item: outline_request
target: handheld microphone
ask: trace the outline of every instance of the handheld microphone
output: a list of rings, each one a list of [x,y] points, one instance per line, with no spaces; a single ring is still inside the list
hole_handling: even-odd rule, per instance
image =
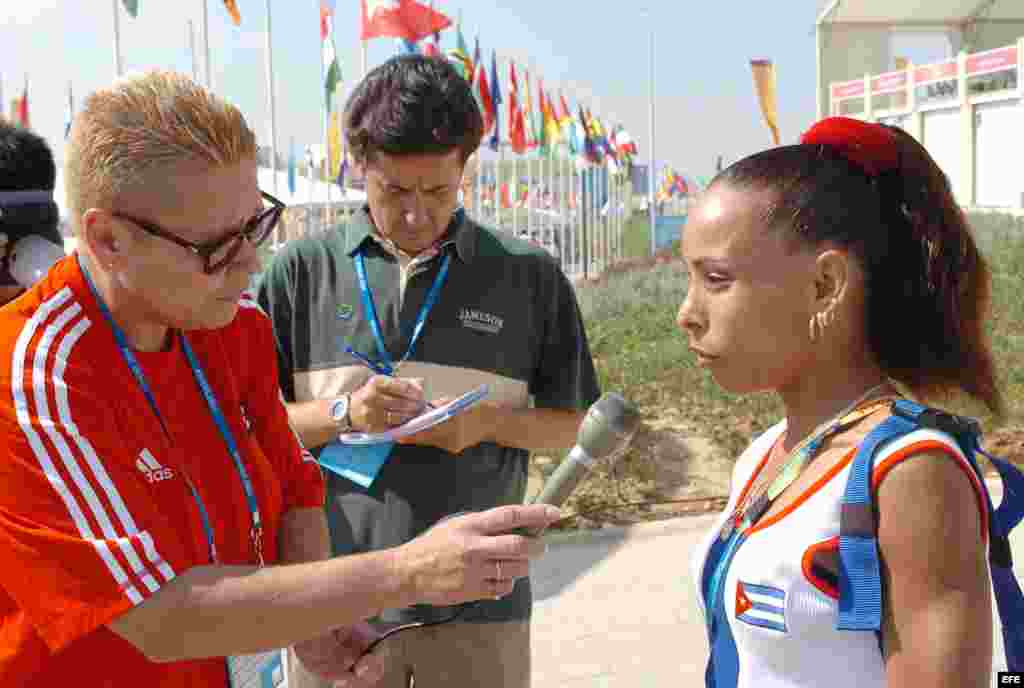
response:
[[[544,484],[541,490],[530,503],[561,506],[598,461],[617,454],[626,448],[637,431],[641,419],[639,410],[619,394],[611,392],[604,395],[590,407],[580,426],[577,437],[577,443]],[[541,531],[531,531],[519,528],[515,533],[527,535],[539,535]]]
[[[618,393],[606,393],[588,409],[578,431],[577,442],[567,457],[545,483],[541,490],[531,503],[561,506],[598,460],[614,456],[626,448],[636,432],[641,420],[639,410]],[[384,639],[407,629],[444,624],[459,619],[466,610],[475,606],[480,602],[469,602],[455,606],[455,612],[443,619],[395,625],[384,631],[368,645],[363,654],[369,653]],[[530,536],[539,536],[543,529],[518,528],[510,534]],[[452,514],[443,518],[441,522],[459,515]],[[413,605],[417,607],[429,607],[429,605]]]

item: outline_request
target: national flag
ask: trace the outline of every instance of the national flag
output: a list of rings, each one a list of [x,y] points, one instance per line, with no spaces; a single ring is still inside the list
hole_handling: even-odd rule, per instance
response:
[[[288,173],[288,185],[289,193],[293,195],[296,193],[296,167],[295,142],[293,137],[290,142],[287,175]]]
[[[440,43],[441,39],[440,28],[433,33],[433,41],[435,49],[438,54],[440,53]],[[431,0],[430,5],[430,10],[434,13],[434,4],[433,0]]]
[[[233,23],[238,27],[241,23],[241,16],[237,4],[235,0],[224,0],[225,7],[231,18]]]
[[[333,34],[333,19],[336,4],[335,0],[321,0],[320,7],[320,32],[321,40],[323,41]]]
[[[326,110],[329,114],[332,110],[342,76],[335,46],[333,25],[335,6],[334,0],[321,0],[320,13],[320,32],[322,43],[322,57],[325,74],[324,92]]]
[[[587,163],[596,164],[601,162],[601,156],[593,137],[586,114],[582,105],[578,105],[578,116],[582,132],[584,144],[583,149],[583,160]]]
[[[68,84],[68,98],[65,115],[65,139],[67,139],[71,130],[74,113],[74,107],[71,81]]]
[[[401,38],[414,43],[450,26],[452,22],[447,16],[416,0],[361,0],[361,40],[366,40],[382,37],[390,37]]]
[[[137,18],[138,14],[138,0],[122,0],[124,6],[127,13],[133,18]]]
[[[479,67],[481,63],[481,56],[479,40],[479,36],[476,35],[474,52],[471,64],[473,70],[472,83],[475,84],[476,78],[476,71]]]
[[[555,114],[554,107],[549,95],[545,92],[542,96],[542,107],[543,125],[545,129],[545,142],[549,151],[553,153],[562,139],[560,129],[557,118]]]
[[[524,115],[526,140],[528,149],[536,148],[539,144],[534,117],[531,91],[529,71],[524,69],[524,79],[523,104],[522,108]]]
[[[490,80],[490,91],[493,114],[494,130],[490,140],[490,146],[493,151],[499,151],[501,143],[500,120],[500,107],[503,102],[503,99],[500,87],[500,81],[497,69],[496,51],[492,49],[492,56]]]
[[[18,126],[26,129],[30,128],[29,107],[28,84],[28,79],[26,75],[23,93],[20,97],[15,98],[12,108],[12,115],[14,119],[14,123]]]
[[[494,123],[495,112],[488,80],[486,66],[479,57],[479,41],[477,37],[476,49],[474,61],[476,74],[474,83],[476,95],[482,111],[484,120],[484,134],[489,133]]]
[[[547,132],[545,115],[546,109],[546,105],[544,101],[543,83],[538,78],[538,112],[539,116],[535,130],[536,134],[536,146],[540,152],[545,155],[549,153],[549,143],[547,139]]]
[[[628,155],[638,155],[638,150],[636,144],[630,134],[619,124],[617,134],[615,135],[617,148]]]
[[[570,113],[569,108],[564,93],[560,91],[560,102],[561,110],[558,117],[558,123],[561,133],[563,141],[568,151],[569,155],[574,155],[578,153],[580,148],[576,135],[574,121]]]
[[[328,166],[324,177],[328,180],[335,179],[340,172],[343,150],[343,146],[339,114],[337,110],[330,114],[328,130],[328,149],[327,162]]]
[[[510,82],[509,97],[509,124],[510,132],[509,137],[513,152],[520,155],[524,154],[528,147],[523,114],[518,102],[519,87],[514,62],[510,59],[510,73],[509,78]]]
[[[339,171],[336,180],[337,185],[344,190],[345,188],[345,179],[349,166],[347,151],[343,151],[342,156],[341,163],[339,167]]]
[[[593,120],[596,130],[598,143],[603,149],[606,155],[616,163],[618,162],[618,157],[617,152],[611,144],[606,130],[599,118],[594,118]]]
[[[738,581],[736,590],[735,613],[735,619],[748,624],[785,633],[787,629],[785,617],[785,592],[781,589],[768,586],[751,584]]]
[[[449,60],[453,62],[460,73],[472,84],[474,75],[474,69],[467,45],[465,41],[461,26],[461,15],[457,26],[456,43],[456,47],[448,53]]]
[[[774,145],[779,147],[780,139],[776,101],[776,79],[774,66],[771,60],[750,60],[750,62],[761,109],[765,120],[771,132]]]

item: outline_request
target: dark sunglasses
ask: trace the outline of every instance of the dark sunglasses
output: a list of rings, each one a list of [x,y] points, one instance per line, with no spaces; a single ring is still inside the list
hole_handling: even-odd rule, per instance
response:
[[[286,207],[284,203],[266,192],[261,192],[262,198],[271,205],[245,222],[241,229],[226,236],[206,243],[196,243],[187,241],[155,224],[130,216],[118,213],[111,213],[116,217],[131,222],[150,235],[170,241],[191,251],[202,259],[204,272],[211,275],[232,262],[240,250],[244,240],[254,247],[260,246],[270,235]]]

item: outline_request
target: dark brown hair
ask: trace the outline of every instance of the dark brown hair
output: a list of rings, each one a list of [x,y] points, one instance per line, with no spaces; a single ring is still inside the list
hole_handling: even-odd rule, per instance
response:
[[[734,189],[768,190],[775,195],[765,211],[768,227],[791,233],[795,241],[812,247],[827,242],[849,249],[863,264],[867,283],[866,318],[868,341],[875,358],[885,373],[923,398],[942,396],[959,389],[984,403],[994,414],[1001,415],[1005,409],[983,323],[990,309],[991,275],[943,172],[919,142],[899,128],[887,127],[895,136],[899,162],[896,169],[872,176],[830,146],[806,144],[780,147],[755,154],[732,165],[714,179],[711,186],[725,184]]]
[[[44,139],[31,131],[0,121],[0,191],[53,191],[55,187],[56,169],[52,151]],[[38,234],[58,244],[62,242],[59,226],[59,211],[55,199],[37,203],[0,208],[0,233],[6,234],[10,240],[15,241],[27,234]]]
[[[391,59],[371,71],[355,89],[347,102],[343,119],[346,139],[354,161],[361,163],[369,162],[376,151],[393,155],[444,154],[459,149],[463,164],[479,147],[483,134],[483,117],[468,82],[443,58],[418,55],[402,55]]]

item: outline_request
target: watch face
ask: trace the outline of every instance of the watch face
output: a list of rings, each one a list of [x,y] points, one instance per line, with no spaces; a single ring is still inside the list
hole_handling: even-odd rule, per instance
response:
[[[347,398],[343,397],[342,398],[335,400],[330,407],[330,414],[332,419],[337,422],[344,420],[347,413]]]

